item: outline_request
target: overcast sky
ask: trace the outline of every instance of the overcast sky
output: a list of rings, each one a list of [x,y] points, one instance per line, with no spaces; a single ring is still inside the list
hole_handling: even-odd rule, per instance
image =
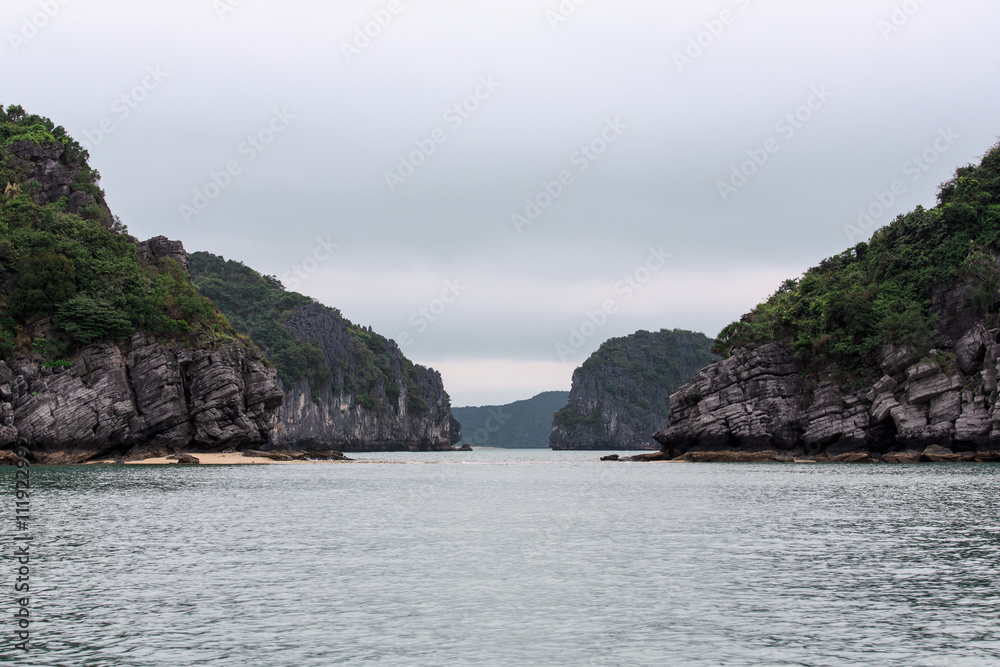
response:
[[[113,210],[137,237],[167,236],[253,267],[400,342],[410,359],[440,370],[455,405],[502,403],[569,386],[572,371],[606,339],[643,329],[684,328],[713,335],[775,290],[781,281],[858,242],[899,213],[934,204],[937,187],[956,167],[977,160],[999,137],[1000,4],[992,0],[716,0],[710,1],[574,0],[282,0],[4,0],[1,101],[51,118],[88,146]]]

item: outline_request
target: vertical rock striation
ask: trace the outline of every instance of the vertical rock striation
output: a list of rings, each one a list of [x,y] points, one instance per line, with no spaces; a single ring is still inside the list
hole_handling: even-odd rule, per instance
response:
[[[303,295],[286,290],[276,278],[264,276],[241,263],[199,251],[191,256],[190,267],[197,289],[214,301],[240,333],[250,336],[277,366],[285,397],[273,435],[273,446],[284,448],[336,449],[341,451],[448,450],[458,441],[461,427],[451,414],[450,401],[438,372],[410,363],[395,343],[367,328],[354,325],[337,311]],[[162,243],[151,252],[167,252]]]
[[[316,342],[322,352],[325,363],[332,371],[332,381],[314,389],[306,377],[283,389],[285,397],[274,433],[274,444],[283,447],[309,446],[336,449],[342,451],[450,450],[460,437],[460,425],[451,415],[450,403],[438,371],[409,364],[395,343],[386,340],[389,377],[379,374],[365,393],[367,406],[359,401],[361,387],[352,387],[351,379],[359,374],[358,344],[344,319],[334,311],[314,302],[297,310],[288,320],[288,325],[299,340]]]

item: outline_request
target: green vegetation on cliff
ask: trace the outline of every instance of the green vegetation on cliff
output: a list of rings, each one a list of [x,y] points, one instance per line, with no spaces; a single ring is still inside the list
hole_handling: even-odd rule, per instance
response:
[[[197,289],[215,303],[229,319],[237,331],[248,336],[263,349],[269,360],[274,363],[285,386],[289,387],[303,378],[307,377],[314,392],[322,386],[335,381],[335,375],[317,341],[300,339],[289,325],[290,318],[300,309],[313,303],[312,299],[299,293],[287,291],[276,277],[263,275],[239,262],[205,252],[197,252],[190,255],[189,271]],[[402,391],[393,377],[390,340],[352,323],[331,307],[330,312],[343,323],[349,335],[348,352],[353,357],[354,365],[349,367],[344,359],[335,360],[341,371],[343,386],[334,386],[335,390],[355,395],[357,403],[368,409],[378,406],[378,387],[383,387],[386,398],[395,404]],[[404,379],[407,383],[407,407],[412,413],[423,413],[429,408],[416,386],[414,365],[404,357],[402,361]]]
[[[88,167],[86,151],[47,118],[27,114],[18,106],[0,109],[0,259],[0,356],[33,352],[52,359],[68,355],[80,347],[102,339],[124,340],[140,329],[166,339],[204,343],[230,338],[236,334],[213,304],[195,291],[181,267],[169,258],[149,266],[139,260],[135,242],[108,212],[97,172]],[[45,178],[31,154],[59,157],[54,171],[75,182],[42,184]],[[89,195],[88,204],[71,213],[66,210],[69,197],[79,191]],[[29,322],[49,321],[52,325],[35,332]],[[57,185],[64,190],[53,193],[45,190]],[[70,193],[51,202],[61,191]]]
[[[979,313],[996,326],[998,317],[991,310],[997,289],[996,256],[1000,251],[1000,144],[989,151],[978,166],[971,165],[958,169],[954,178],[940,187],[937,206],[927,211],[920,207],[876,231],[869,242],[860,244],[811,268],[798,280],[787,280],[774,295],[720,333],[714,351],[725,356],[750,343],[762,344],[792,337],[794,350],[812,367],[819,368],[835,362],[842,371],[861,378],[874,363],[884,344],[908,345],[926,351],[934,334],[935,323],[928,314],[934,288],[964,283],[975,286]]]
[[[310,304],[312,300],[304,295],[286,291],[276,278],[262,275],[241,263],[204,252],[190,254],[189,271],[197,290],[212,300],[225,314],[236,330],[252,339],[275,365],[283,382],[289,385],[307,376],[311,383],[317,384],[331,380],[330,369],[326,367],[322,352],[315,343],[300,343],[285,323],[288,316],[298,308]]]
[[[640,331],[628,336],[608,340],[574,372],[572,389],[567,404],[553,416],[549,444],[554,449],[638,449],[650,447],[652,434],[666,427],[670,411],[670,394],[706,366],[719,359],[710,352],[713,341],[701,333],[679,330],[662,330],[658,332]]]
[[[703,335],[681,330],[662,330],[656,333],[640,331],[628,336],[610,339],[585,361],[575,374],[589,379],[599,390],[624,406],[643,413],[656,412],[665,415],[669,414],[669,403],[652,398],[658,395],[665,399],[671,390],[685,383],[700,369],[717,360],[710,351],[713,341]],[[597,412],[586,414],[572,402],[554,414],[554,425],[569,428],[587,427],[599,433],[604,430]],[[666,393],[650,390],[668,388]]]
[[[63,126],[55,126],[50,119],[36,115],[28,115],[23,108],[18,105],[11,105],[5,111],[0,106],[0,146],[6,146],[17,141],[28,140],[40,144],[46,144],[58,141],[64,146],[73,148],[73,157],[79,164],[83,164],[88,156],[80,144],[68,136]]]

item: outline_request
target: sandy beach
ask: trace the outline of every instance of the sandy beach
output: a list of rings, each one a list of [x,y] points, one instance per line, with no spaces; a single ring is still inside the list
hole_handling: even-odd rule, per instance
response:
[[[350,461],[276,461],[261,457],[248,457],[238,452],[228,453],[196,453],[190,454],[198,459],[201,465],[235,465],[268,464],[282,465],[295,464],[336,463],[345,463]],[[133,461],[128,461],[125,465],[177,465],[178,461],[162,457]],[[116,464],[114,460],[99,460],[97,461],[90,461],[85,465]]]

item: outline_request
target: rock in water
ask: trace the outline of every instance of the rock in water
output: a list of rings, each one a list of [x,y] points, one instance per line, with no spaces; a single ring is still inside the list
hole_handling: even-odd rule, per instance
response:
[[[870,240],[824,260],[798,279],[785,281],[769,299],[722,330],[715,348],[730,357],[705,369],[671,396],[672,411],[669,427],[655,434],[666,454],[681,457],[733,456],[775,451],[827,462],[996,461],[1000,447],[1000,290],[1000,243],[996,235],[996,205],[1000,198],[1000,147],[997,143],[983,157],[979,165],[962,166],[939,190],[937,207],[928,211],[921,206],[874,232]]]
[[[930,445],[924,449],[921,457],[931,462],[960,462],[964,460],[962,456],[954,452],[950,449],[937,445]]]
[[[0,451],[23,442],[38,463],[78,463],[104,455],[116,459],[138,459],[194,449],[210,451],[237,446],[263,445],[269,441],[275,412],[282,399],[275,371],[252,344],[240,340],[208,300],[196,293],[183,270],[188,258],[181,243],[160,237],[141,243],[128,236],[107,207],[97,172],[86,165],[87,152],[51,121],[14,107],[0,111],[3,134],[15,139],[0,148],[8,184],[0,201],[4,230],[15,221],[20,233],[5,235],[0,286],[4,309],[0,331]]]
[[[243,452],[243,456],[254,458],[263,458],[275,461],[285,462],[294,460],[290,454],[285,452],[273,451],[247,450]]]
[[[176,460],[178,464],[187,465],[195,465],[200,464],[200,460],[194,456],[189,454],[179,454],[175,455],[166,457],[168,460]]]

